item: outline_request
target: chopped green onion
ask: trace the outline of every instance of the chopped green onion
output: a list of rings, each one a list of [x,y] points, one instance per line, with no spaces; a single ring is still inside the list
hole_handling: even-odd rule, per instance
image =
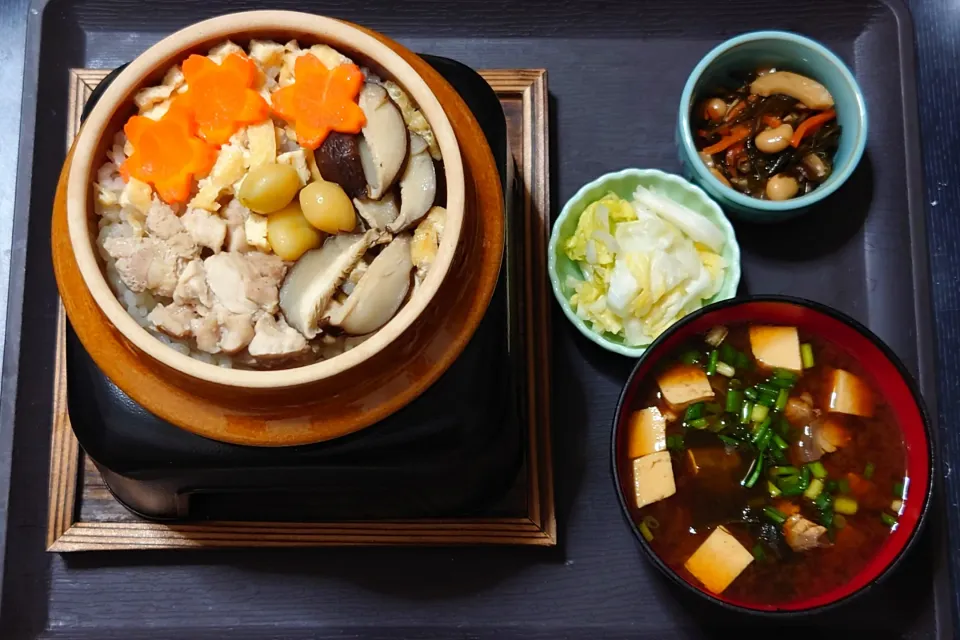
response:
[[[887,526],[892,527],[896,525],[898,521],[896,517],[884,512],[880,516],[882,522]]]
[[[787,518],[786,514],[777,509],[773,507],[765,507],[763,511],[766,516],[776,524],[782,524],[786,522]]]
[[[828,479],[825,483],[825,491],[831,493],[837,493],[839,485],[838,481],[832,479]]]
[[[764,420],[767,416],[769,412],[769,408],[762,405],[755,405],[751,413],[751,421],[756,422],[760,422]]]
[[[773,434],[772,430],[768,426],[763,432],[761,436],[755,444],[759,452],[763,452],[767,450]]]
[[[730,426],[729,423],[728,417],[724,415],[720,416],[713,415],[708,418],[709,423],[708,429],[715,433],[721,432]]]
[[[864,478],[868,480],[872,479],[875,472],[875,466],[872,462],[868,462],[865,467],[863,474]]]
[[[659,528],[660,524],[658,520],[654,516],[648,515],[643,518],[642,522],[646,524],[650,530],[655,530]]]
[[[850,490],[849,481],[845,479],[841,479],[837,481],[837,491],[841,494],[849,494]]]
[[[718,353],[720,360],[736,366],[737,358],[737,350],[728,343],[725,342],[719,345]]]
[[[743,387],[743,383],[739,379],[733,378],[728,383],[728,389],[732,389],[741,390]]]
[[[744,390],[743,393],[749,400],[756,401],[759,396],[758,392],[752,387]]]
[[[835,512],[828,510],[820,512],[819,520],[822,525],[828,528],[832,533],[835,516]]]
[[[742,443],[738,440],[729,436],[723,435],[716,436],[724,443],[727,445],[735,447],[739,446]]]
[[[775,368],[773,371],[773,377],[777,379],[781,379],[793,381],[797,381],[798,375],[792,371],[780,368]]]
[[[771,475],[778,477],[793,476],[799,474],[799,468],[792,466],[775,466],[770,471]]]
[[[668,450],[677,451],[682,451],[685,447],[683,435],[679,434],[673,434],[666,437],[666,446]]]
[[[699,418],[697,419],[691,420],[686,423],[689,427],[696,429],[705,429],[709,425],[708,418]]]
[[[830,508],[833,503],[833,499],[830,494],[825,492],[821,492],[813,501],[815,506],[821,511],[824,511]]]
[[[726,411],[732,413],[736,413],[740,410],[743,400],[743,393],[740,391],[735,389],[731,389],[727,392],[725,407]]]
[[[808,499],[813,500],[817,498],[822,493],[824,486],[824,481],[818,478],[814,478],[802,495]]]
[[[810,343],[802,343],[800,347],[802,363],[804,369],[809,369],[815,367],[815,362],[813,348]]]
[[[641,522],[638,526],[639,531],[643,537],[647,542],[651,542],[654,538],[653,533],[645,522]]]
[[[716,372],[726,377],[730,378],[734,376],[736,372],[734,368],[730,365],[722,361],[719,361],[716,366]]]
[[[765,552],[761,543],[757,543],[753,549],[753,555],[756,560],[760,562],[764,561],[766,557]]]
[[[741,484],[746,488],[752,488],[756,483],[762,473],[763,467],[763,455],[758,455],[754,460],[748,473]]]
[[[772,439],[777,448],[782,451],[788,449],[790,445],[787,441],[782,438],[779,434],[773,434]]]
[[[745,400],[741,406],[740,417],[740,424],[749,424],[751,415],[752,415],[753,403],[747,400]]]
[[[772,421],[770,417],[767,417],[755,427],[753,434],[752,441],[756,444],[762,440],[770,430],[770,425]]]
[[[836,529],[842,529],[847,525],[846,518],[841,514],[835,515],[833,524]]]
[[[774,460],[775,464],[779,465],[786,464],[787,460],[786,456],[783,449],[780,449],[778,444],[778,446],[771,449],[768,451]],[[775,438],[779,437],[774,434],[773,435],[774,439]]]
[[[786,389],[780,389],[776,400],[775,407],[774,407],[776,411],[783,411],[787,404],[789,399],[789,391]]]
[[[891,502],[890,509],[895,513],[899,514],[903,507],[903,500],[899,499],[895,499]]]
[[[745,353],[741,352],[737,352],[736,357],[735,368],[743,370],[748,370],[751,366],[751,362],[749,358]]]
[[[813,462],[809,463],[810,470],[814,477],[820,479],[826,478],[828,473],[825,467],[821,461],[818,460]]]
[[[776,378],[771,378],[768,382],[773,385],[781,389],[791,389],[795,385],[795,381],[782,378],[778,378],[774,377]]]
[[[893,495],[903,499],[906,486],[905,481],[900,481],[895,484],[893,488]]]
[[[701,357],[700,353],[694,350],[690,350],[681,355],[680,361],[686,364],[690,365],[699,363]]]
[[[772,482],[768,480],[767,483],[767,492],[771,498],[775,498],[781,495],[782,491]]]
[[[799,476],[787,476],[778,480],[778,486],[781,490],[783,495],[789,497],[801,495],[806,488]]]
[[[706,370],[706,375],[713,375],[716,373],[719,356],[718,352],[716,350],[712,350],[709,354],[708,358],[708,362]]]
[[[857,513],[858,507],[857,501],[853,498],[846,496],[838,496],[834,501],[834,510],[839,513],[846,515],[853,515]]]
[[[777,398],[776,395],[769,394],[764,392],[760,392],[757,402],[765,406],[772,408],[776,403]]]
[[[718,414],[723,413],[724,409],[719,403],[706,403],[704,406],[704,410],[709,414]]]
[[[699,403],[695,403],[688,406],[685,412],[684,417],[684,421],[688,421],[700,418],[702,415],[704,403],[700,402]]]
[[[805,491],[809,485],[811,478],[811,472],[809,468],[805,466],[801,468],[800,476],[802,487]]]
[[[781,390],[777,387],[768,383],[759,383],[754,385],[758,392],[766,392],[775,395]]]

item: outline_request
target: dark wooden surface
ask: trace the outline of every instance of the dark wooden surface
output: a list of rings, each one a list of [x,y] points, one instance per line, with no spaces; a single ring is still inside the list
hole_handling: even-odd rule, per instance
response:
[[[521,550],[499,550],[495,571],[488,566],[490,552],[480,549],[418,551],[400,554],[384,550],[336,553],[174,554],[64,559],[55,556],[43,574],[23,574],[3,600],[25,606],[55,591],[53,634],[64,638],[99,625],[116,631],[96,633],[99,638],[132,638],[126,627],[131,611],[146,611],[140,633],[147,637],[152,630],[179,630],[178,637],[214,637],[213,629],[231,627],[230,638],[315,637],[313,625],[326,625],[330,638],[346,626],[354,637],[377,637],[378,621],[364,618],[358,602],[371,597],[382,603],[378,613],[393,624],[392,637],[462,637],[457,625],[468,617],[488,620],[486,635],[502,628],[500,637],[559,638],[565,633],[555,624],[559,615],[581,621],[568,635],[595,638],[609,610],[571,606],[561,613],[550,595],[579,593],[591,571],[628,563],[637,574],[650,572],[634,555],[625,555],[627,530],[610,530],[609,537],[586,548],[563,543],[569,527],[608,517],[612,497],[598,504],[571,501],[589,486],[609,482],[605,465],[597,462],[595,453],[609,438],[607,421],[614,407],[609,393],[586,397],[576,379],[558,380],[554,390],[568,413],[561,419],[570,429],[556,434],[564,465],[556,480],[561,494],[561,548],[537,553]],[[916,26],[928,227],[937,333],[939,412],[950,525],[955,547],[960,539],[960,480],[952,466],[960,461],[960,431],[955,429],[960,411],[960,275],[960,138],[958,134],[960,82],[960,12],[956,0],[918,0],[911,2]],[[0,137],[0,170],[13,166],[19,116],[19,84],[26,1],[4,0],[0,5]],[[558,371],[576,367],[578,374],[595,376],[614,387],[626,377],[629,362],[607,357],[569,332],[558,330]],[[657,593],[636,604],[636,623],[617,632],[625,638],[654,630],[653,619],[665,614],[685,618],[684,600]],[[70,605],[85,594],[84,576],[107,566],[113,573],[114,590],[108,604],[94,611]],[[9,232],[14,177],[5,169],[0,174],[0,239],[0,257],[11,252]],[[871,614],[883,621],[917,595],[893,590],[888,601],[874,602]],[[644,20],[642,11],[624,10],[622,3],[611,21],[611,36],[619,35],[623,20]],[[511,25],[524,36],[520,15],[505,10],[501,35],[511,35]],[[602,10],[597,3],[570,4],[572,21]],[[592,596],[614,596],[615,583],[592,583]],[[10,423],[0,421],[0,451],[9,451]],[[670,603],[664,611],[644,613],[641,606],[656,599]],[[571,153],[560,159],[561,173],[578,162],[577,150],[566,147]],[[682,31],[686,17],[678,17],[676,24],[665,25],[662,38]],[[38,525],[32,521],[13,521],[9,527],[20,532]],[[13,246],[13,264],[22,267],[24,246]],[[448,36],[470,36],[471,26],[464,22]],[[7,486],[0,491],[0,516],[6,517]],[[11,334],[19,333],[19,316],[6,322]],[[2,416],[10,417],[11,398],[4,394]],[[565,185],[554,201],[561,203],[575,185]],[[50,399],[20,397],[20,402],[42,404]],[[727,30],[736,31],[736,12],[732,11]],[[10,264],[4,259],[0,279],[5,281]],[[959,577],[956,553],[952,563],[954,578]],[[35,635],[39,629],[23,628],[22,636]],[[562,328],[563,318],[554,313],[555,328]],[[52,104],[40,104],[38,110],[60,108]],[[699,635],[694,624],[689,635]]]

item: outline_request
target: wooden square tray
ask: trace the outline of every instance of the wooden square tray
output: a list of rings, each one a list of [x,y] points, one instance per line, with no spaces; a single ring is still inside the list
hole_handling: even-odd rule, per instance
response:
[[[545,250],[549,229],[548,133],[546,71],[541,69],[505,69],[480,71],[501,100],[507,122],[509,144],[515,165],[515,215],[522,217],[514,241],[522,262],[520,319],[526,352],[525,408],[526,458],[516,483],[500,502],[490,507],[490,517],[378,521],[314,522],[206,521],[186,524],[164,524],[138,519],[114,499],[92,461],[80,449],[71,427],[67,409],[65,334],[66,319],[61,305],[58,319],[50,467],[47,551],[60,552],[170,548],[297,547],[348,545],[424,545],[483,544],[552,546],[556,544],[549,424],[549,354],[548,293]],[[109,70],[72,69],[70,75],[67,138],[68,148],[78,131],[84,103]]]

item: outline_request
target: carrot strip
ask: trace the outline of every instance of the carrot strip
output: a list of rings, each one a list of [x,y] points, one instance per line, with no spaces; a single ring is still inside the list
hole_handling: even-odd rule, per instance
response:
[[[736,164],[739,158],[745,151],[745,141],[740,141],[732,146],[726,151],[725,160],[725,165],[731,173],[737,173]]]
[[[775,116],[769,115],[764,115],[762,119],[763,123],[767,126],[771,128],[776,128],[782,125],[781,119]]]
[[[806,136],[813,133],[823,125],[836,117],[836,113],[834,109],[830,109],[802,121],[795,131],[790,143],[794,148],[798,147],[802,139]]]
[[[724,151],[735,144],[747,138],[750,133],[750,128],[745,126],[735,126],[729,135],[725,136],[718,142],[703,149],[702,152],[711,155]]]

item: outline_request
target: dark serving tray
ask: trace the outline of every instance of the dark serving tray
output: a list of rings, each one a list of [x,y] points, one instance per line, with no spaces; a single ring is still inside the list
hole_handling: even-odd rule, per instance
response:
[[[51,389],[56,296],[49,260],[48,213],[62,151],[68,67],[116,67],[175,28],[218,13],[265,7],[249,0],[165,1],[149,5],[131,1],[38,1],[30,20],[15,242],[27,244],[26,264],[12,266],[11,299],[15,312],[9,325],[21,340],[8,340],[4,379],[19,382],[15,405],[5,397],[2,418],[14,421],[14,452],[0,451],[0,467],[11,478],[0,606],[0,635],[5,637],[154,638],[279,638],[358,637],[391,638],[650,638],[711,637],[752,630],[783,638],[784,630],[708,607],[675,590],[642,558],[620,516],[609,472],[609,437],[616,400],[633,362],[605,352],[579,336],[555,308],[552,407],[559,547],[548,549],[351,549],[275,552],[56,556],[44,554],[46,470]],[[586,3],[569,0],[430,2],[273,1],[271,7],[321,12],[366,24],[418,50],[455,58],[473,67],[548,67],[551,77],[553,201],[559,206],[584,182],[623,165],[678,170],[672,135],[681,88],[694,64],[710,47],[739,32],[770,27],[795,30],[823,41],[853,68],[870,108],[871,130],[866,157],[848,184],[821,208],[795,222],[767,227],[736,224],[743,251],[745,291],[801,295],[836,307],[864,322],[888,342],[917,377],[927,401],[934,408],[933,351],[918,135],[911,20],[899,2],[833,0],[712,2],[704,0]],[[825,617],[791,623],[808,637],[953,638],[942,491],[938,493],[928,528],[910,560],[869,596]]]

